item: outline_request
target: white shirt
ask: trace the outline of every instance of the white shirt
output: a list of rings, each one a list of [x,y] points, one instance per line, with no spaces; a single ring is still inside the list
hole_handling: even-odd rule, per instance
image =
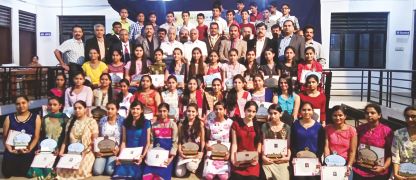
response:
[[[219,34],[223,34],[223,30],[224,32],[227,28],[227,23],[223,18],[219,17],[218,18],[217,20],[213,19],[212,18],[212,22],[214,22],[218,23],[219,26],[218,29]],[[209,33],[209,30],[208,31]]]
[[[276,9],[276,14],[271,14],[269,18],[271,20],[276,21],[280,18],[281,18],[283,14],[279,11],[277,10]]]
[[[259,65],[260,64],[261,56],[262,51],[265,43],[265,37],[261,38],[263,39],[257,39],[256,44],[256,61]]]
[[[131,55],[130,49],[130,45],[129,42],[124,43],[123,41],[122,44],[122,51],[124,55],[125,49],[127,46],[127,49],[130,55]]]
[[[189,63],[190,63],[192,56],[192,50],[196,47],[200,48],[202,53],[202,55],[206,57],[208,55],[207,50],[206,43],[202,41],[198,40],[197,40],[193,42],[191,41],[187,41],[189,42],[184,43],[184,49],[183,47],[184,53],[184,55],[188,62]]]
[[[57,48],[63,55],[63,57],[67,64],[68,63],[75,63],[81,65],[84,63],[84,45],[82,41],[83,40],[70,39],[65,41]]]
[[[183,24],[182,26],[178,27],[178,34],[181,29],[187,29],[190,33],[191,29],[196,29],[196,25],[194,25],[194,24],[190,22],[186,25]]]
[[[322,47],[321,44],[313,40],[305,43],[305,48],[308,47],[313,47],[315,50],[315,57],[316,59],[323,58],[324,58],[322,54],[322,50],[321,52]]]
[[[173,51],[175,48],[179,48],[183,51],[184,50],[183,45],[183,44],[175,40],[174,42],[166,41],[162,42],[160,47],[163,51],[164,55],[164,58],[173,58],[172,55],[173,55]]]

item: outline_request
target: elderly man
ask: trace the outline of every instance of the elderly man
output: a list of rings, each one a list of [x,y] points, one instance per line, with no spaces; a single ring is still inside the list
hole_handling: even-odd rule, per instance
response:
[[[248,27],[244,27],[243,29],[242,27],[242,32],[241,39],[247,42],[250,40],[252,40],[254,38],[254,34],[253,33],[252,28]]]
[[[296,63],[304,59],[305,42],[304,38],[294,34],[294,25],[293,21],[289,20],[288,20],[284,22],[283,27],[283,32],[282,36],[278,39],[277,44],[278,52],[278,56],[279,60],[283,61],[284,59],[284,51],[286,47],[291,46],[295,48],[295,55],[294,59]]]
[[[190,34],[190,40],[184,44],[184,55],[186,59],[190,62],[192,55],[192,50],[197,47],[200,49],[201,49],[202,54],[205,58],[208,55],[207,50],[206,44],[202,41],[198,40],[199,34],[198,35],[198,30],[194,28],[195,29],[191,29]]]
[[[144,36],[139,36],[136,43],[142,45],[144,49],[145,56],[151,59],[153,59],[153,55],[155,50],[159,48],[159,41],[157,37],[155,36],[154,35],[154,26],[151,24],[149,23],[144,26],[145,30],[144,31]]]
[[[98,24],[94,25],[94,32],[95,36],[87,40],[86,39],[84,54],[88,61],[89,57],[88,56],[90,50],[93,49],[97,49],[102,61],[108,64],[112,61],[111,55],[109,49],[111,43],[110,42],[104,35],[105,33],[105,29],[103,25],[101,24]]]
[[[122,29],[119,34],[120,38],[120,41],[113,43],[110,48],[110,52],[114,51],[115,50],[120,50],[122,53],[122,59],[124,63],[126,63],[131,60],[131,56],[132,57],[134,52],[133,47],[134,49],[134,44],[133,42],[129,40],[129,34],[127,30],[126,29]]]
[[[162,43],[160,47],[163,51],[165,60],[167,62],[171,62],[173,59],[173,50],[176,48],[178,48],[182,50],[183,52],[183,44],[177,41],[176,40],[176,29],[177,28],[173,27],[169,29],[167,34],[168,38],[168,40],[163,42]]]
[[[239,27],[236,25],[231,25],[229,29],[230,40],[222,40],[221,43],[219,52],[220,56],[220,58],[223,62],[227,62],[229,61],[228,54],[229,50],[233,48],[238,50],[238,57],[241,58],[245,58],[245,56],[247,49],[247,42],[240,39],[239,38],[240,36],[239,31]]]
[[[247,44],[248,49],[254,49],[256,52],[256,62],[261,65],[266,64],[265,56],[264,53],[266,49],[273,48],[273,41],[270,39],[266,37],[267,27],[268,26],[264,23],[262,22],[256,25],[257,34],[256,38],[248,41]]]
[[[82,41],[83,31],[82,27],[78,26],[74,26],[72,29],[73,38],[65,41],[54,51],[54,54],[60,65],[67,71],[69,71],[69,78],[72,80],[74,74],[80,71],[83,71],[81,67],[84,62],[84,45]],[[70,81],[71,85],[73,81]]]
[[[189,33],[188,29],[182,28],[179,32],[179,41],[183,44],[189,41]]]

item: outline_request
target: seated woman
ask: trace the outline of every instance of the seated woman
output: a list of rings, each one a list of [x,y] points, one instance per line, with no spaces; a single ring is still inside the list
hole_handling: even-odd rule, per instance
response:
[[[204,91],[203,89],[199,88],[200,86],[198,81],[197,78],[193,77],[188,78],[187,87],[184,91],[181,98],[182,102],[181,112],[185,112],[187,108],[186,107],[188,104],[193,103],[197,104],[198,108],[198,112],[200,117],[202,118],[204,115],[205,114],[202,114],[203,103]]]
[[[97,122],[92,118],[87,116],[87,106],[85,102],[81,100],[74,102],[74,114],[67,124],[66,128],[66,132],[64,141],[61,146],[60,150],[59,155],[62,156],[67,152],[67,148],[70,144],[75,143],[81,143],[84,145],[84,149],[82,153],[83,158],[79,167],[80,168],[75,170],[69,169],[57,168],[57,179],[84,179],[92,176],[92,170],[95,159],[92,147],[93,141],[98,135],[99,132]]]
[[[128,117],[124,121],[122,127],[121,143],[120,148],[120,153],[124,148],[143,147],[142,155],[137,159],[134,160],[133,163],[122,163],[118,160],[115,161],[117,165],[114,172],[112,179],[138,179],[142,178],[143,174],[143,165],[144,159],[150,146],[151,123],[150,120],[146,120],[143,113],[144,105],[138,101],[132,102]]]
[[[98,52],[98,50],[93,48],[93,49],[90,50],[89,55],[89,61],[85,62],[82,66],[82,68],[86,75],[89,79],[93,86],[94,87],[98,87],[100,83],[100,77],[102,73],[106,73],[108,72],[108,68],[106,64],[100,60],[100,55]]]
[[[264,79],[262,75],[261,74],[257,74],[252,77],[253,79],[254,88],[251,92],[252,100],[257,102],[259,103],[266,102],[273,103],[277,103],[277,96],[273,93],[273,89],[264,87]]]
[[[357,127],[358,141],[358,147],[365,146],[372,146],[384,149],[384,165],[382,164],[376,165],[371,168],[365,167],[360,165],[361,160],[356,158],[353,168],[353,178],[356,179],[381,180],[385,180],[389,179],[389,170],[391,163],[392,158],[391,156],[392,150],[391,152],[393,134],[392,130],[387,126],[381,123],[380,121],[382,118],[382,114],[380,106],[376,104],[369,104],[364,107],[365,117],[368,122]],[[358,150],[358,154],[361,152]]]
[[[117,113],[119,109],[119,104],[114,101],[109,101],[106,106],[107,112],[107,116],[100,119],[99,124],[99,137],[106,137],[113,138],[116,142],[116,146],[114,150],[113,149],[113,154],[104,156],[101,152],[95,150],[95,156],[96,158],[93,167],[93,175],[97,176],[105,174],[108,175],[112,175],[114,171],[116,157],[118,154],[120,149],[119,145],[121,144],[122,131],[122,127],[124,118],[118,115]]]
[[[246,103],[252,99],[251,94],[243,89],[245,84],[245,80],[242,75],[238,74],[233,78],[233,82],[234,86],[228,93],[226,97],[227,106],[226,104],[226,106],[229,113],[229,117],[233,118],[234,117],[239,117],[244,118],[245,116],[244,111],[244,107]]]
[[[405,118],[406,123],[406,127],[400,129],[395,131],[394,134],[393,141],[391,149],[392,153],[393,173],[395,179],[408,179],[401,175],[400,170],[400,164],[408,162],[406,160],[414,158],[416,155],[416,140],[415,142],[416,136],[416,107],[408,106],[410,107],[406,107],[403,113]],[[415,176],[410,178],[416,178]]]
[[[143,180],[153,180],[157,179],[170,180],[172,176],[173,163],[172,162],[175,157],[177,153],[178,143],[178,128],[175,122],[169,119],[168,116],[169,109],[169,105],[165,103],[161,103],[158,108],[159,111],[157,120],[152,124],[151,135],[151,148],[158,147],[162,148],[169,151],[169,157],[164,164],[166,167],[145,166],[143,176]]]
[[[266,64],[260,66],[260,70],[265,77],[272,76],[280,76],[280,70],[278,66],[274,61],[275,54],[272,48],[269,48],[265,50],[264,53],[266,61]]]
[[[244,118],[239,116],[235,117],[231,129],[231,161],[232,165],[231,180],[250,179],[254,180],[259,178],[260,172],[259,157],[261,153],[261,128],[259,123],[256,119],[256,113],[258,109],[257,103],[253,101],[248,101],[244,107]],[[237,161],[236,156],[237,152],[241,152],[242,151],[251,151],[256,152],[259,154],[257,158],[251,160],[250,162],[244,163]]]
[[[290,79],[297,79],[298,74],[297,73],[297,69],[298,67],[294,59],[295,55],[296,56],[295,52],[296,52],[295,48],[291,46],[287,46],[285,49],[284,54],[285,61],[279,63],[278,65],[280,70],[281,70],[281,76],[288,77],[290,77]]]
[[[93,105],[96,106],[102,106],[102,107],[106,106],[107,102],[111,101],[113,98],[113,90],[111,86],[112,82],[111,76],[107,73],[103,73],[100,77],[100,86],[96,89],[93,90],[93,97],[94,95],[93,101]]]
[[[11,114],[6,116],[5,120],[3,124],[3,144],[5,148],[3,156],[2,165],[2,172],[5,177],[9,178],[12,176],[16,176],[25,177],[30,167],[35,154],[40,136],[41,122],[41,118],[36,114],[29,112],[29,99],[25,96],[18,96],[15,101],[16,109],[16,113]],[[7,136],[13,132],[11,131],[16,131],[20,132],[23,131],[27,134],[31,135],[31,139],[28,145],[22,149],[16,149],[13,144],[6,143]]]
[[[277,90],[277,103],[282,109],[282,110],[287,112],[288,114],[293,116],[293,119],[297,119],[301,100],[299,95],[296,94],[293,89],[292,82],[293,82],[289,77],[283,78],[285,77],[280,77],[278,83],[279,81],[279,86]],[[287,124],[291,125],[291,122]]]
[[[203,157],[204,152],[205,140],[205,133],[204,124],[198,116],[198,106],[194,103],[190,103],[187,107],[186,116],[183,122],[179,123],[178,130],[178,140],[178,152],[179,156],[177,164],[176,163],[175,173],[177,177],[184,177],[188,171],[195,174],[196,171]],[[196,143],[199,147],[197,155],[193,157],[187,156],[184,151],[182,145],[189,142],[192,143]],[[191,158],[191,161],[186,163],[181,164],[181,161],[186,161]]]
[[[168,81],[168,77],[171,75],[183,75],[184,77],[184,82],[187,78],[188,70],[188,64],[187,66],[186,61],[183,57],[183,53],[181,49],[179,48],[175,48],[173,51],[173,55],[174,61],[166,68],[165,75],[165,80]],[[178,83],[178,87],[180,88],[184,88],[184,83]]]
[[[159,49],[156,49],[154,52],[154,64],[150,66],[149,71],[150,74],[155,75],[160,75],[160,74],[164,75],[166,70],[166,65],[163,59],[163,50]]]
[[[214,105],[218,102],[223,102],[225,98],[224,92],[223,89],[222,82],[219,78],[215,78],[212,82],[212,90],[204,93],[203,114],[209,114],[209,113],[214,111]]]
[[[189,78],[193,77],[202,78],[206,73],[208,69],[207,66],[204,61],[205,61],[204,57],[200,48],[197,47],[192,50],[192,57],[190,62],[188,76]]]
[[[305,60],[298,64],[297,73],[298,73],[297,76],[298,81],[301,85],[307,81],[304,82],[302,81],[306,79],[306,74],[309,72],[315,72],[322,73],[323,69],[321,64],[315,60],[315,49],[312,47],[308,47],[306,48],[305,49]]]
[[[65,129],[67,120],[67,116],[60,112],[62,105],[61,100],[57,97],[52,97],[48,99],[48,114],[42,118],[40,137],[40,141],[47,139],[52,139],[58,143],[56,149],[52,150],[53,154],[58,155],[60,146],[61,146],[64,139],[65,133]],[[43,179],[46,178],[55,178],[55,174],[52,168],[30,168],[28,173],[28,177]]]
[[[208,65],[206,75],[212,75],[210,74],[220,73],[221,75],[221,79],[223,79],[223,73],[221,69],[222,64],[220,63],[219,54],[217,51],[213,50],[214,51],[211,51],[208,57]]]
[[[222,69],[222,70],[224,73],[224,78],[223,83],[227,84],[227,81],[233,81],[233,78],[237,75],[239,74],[243,76],[247,68],[242,64],[241,65],[238,61],[238,50],[233,48],[234,49],[230,49],[228,55],[229,53],[229,62],[225,64],[223,64]],[[227,89],[229,88],[228,86]]]
[[[65,87],[66,79],[65,74],[61,73],[60,73],[56,75],[55,80],[55,88],[50,89],[48,95],[48,97],[58,97],[63,104],[65,98],[64,95],[65,91]]]
[[[122,117],[126,118],[129,112],[130,104],[131,104],[133,95],[128,91],[130,84],[128,80],[127,79],[123,79],[119,82],[120,86],[120,91],[122,91],[118,93],[116,101],[119,103],[120,108],[119,113]]]
[[[170,75],[167,79],[167,90],[162,92],[161,94],[163,102],[169,104],[171,112],[174,112],[175,121],[178,121],[180,112],[179,107],[181,107],[181,101],[180,99],[182,94],[182,90],[178,90],[177,87],[178,82],[177,81],[176,77],[174,75]]]
[[[126,63],[125,67],[124,65],[125,71],[125,78],[129,80],[131,82],[131,86],[139,86],[139,80],[141,79],[137,79],[141,74],[145,74],[149,73],[149,68],[148,68],[151,64],[150,59],[149,61],[145,55],[143,45],[137,45],[134,49],[134,51],[132,59]]]
[[[310,102],[315,112],[319,114],[319,120],[321,124],[325,127],[326,123],[326,98],[325,94],[319,91],[318,90],[319,79],[319,74],[313,73],[309,73],[306,78],[306,83],[305,85],[307,86],[306,90],[302,93],[299,94],[301,102]],[[319,111],[321,113],[318,113],[318,109]]]
[[[145,108],[149,108],[152,112],[154,117],[156,117],[157,113],[157,108],[158,106],[161,102],[161,97],[159,93],[153,86],[151,77],[148,75],[143,75],[140,81],[140,85],[137,91],[134,95],[131,101],[137,100],[141,102],[145,107]]]
[[[246,87],[248,90],[252,90],[254,88],[253,85],[253,76],[259,74],[260,72],[260,67],[256,60],[256,54],[255,49],[248,49],[246,53],[246,58],[244,62],[244,64],[247,69],[244,73],[244,75],[243,75],[245,78],[247,83]]]
[[[88,107],[92,106],[93,97],[93,93],[90,87],[84,85],[85,79],[85,75],[82,71],[75,73],[73,79],[73,86],[66,89],[65,92],[65,107],[73,107],[74,103],[79,100],[81,100],[85,102],[87,106]]]
[[[118,74],[118,77],[122,79],[125,78],[124,71],[125,73],[125,69],[124,64],[122,61],[122,54],[121,50],[113,50],[112,55],[112,60],[111,64],[108,64],[108,73],[113,73]],[[116,93],[120,92],[120,87],[119,82],[116,82],[114,78],[113,79],[115,82],[111,84],[115,92]],[[121,77],[119,76],[120,74],[121,76]]]

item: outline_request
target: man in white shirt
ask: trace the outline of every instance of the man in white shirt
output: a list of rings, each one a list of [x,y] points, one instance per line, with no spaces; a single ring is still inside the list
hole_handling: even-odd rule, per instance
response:
[[[304,28],[305,45],[305,49],[307,47],[313,47],[315,49],[315,53],[316,59],[317,60],[321,58],[324,58],[322,54],[322,45],[319,43],[313,40],[315,27],[309,25]]]
[[[225,29],[227,29],[227,22],[222,18],[221,17],[221,7],[218,5],[214,5],[214,7],[212,9],[212,22],[216,22],[219,26],[219,34],[221,35],[223,34]]]
[[[283,25],[287,20],[291,20],[292,21],[294,25],[294,29],[297,30],[299,30],[300,27],[298,19],[294,16],[291,16],[290,13],[290,8],[288,4],[283,4],[282,7],[282,14],[283,14],[281,18],[279,18],[278,22],[281,28],[283,28],[284,25]]]
[[[190,12],[188,11],[182,11],[182,16],[183,22],[182,26],[179,27],[179,30],[183,29],[187,29],[189,31],[194,28],[196,28],[196,25],[190,22]]]
[[[189,41],[189,30],[184,28],[182,28],[181,30],[180,28],[179,35],[179,41],[183,44]]]
[[[176,28],[173,27],[169,29],[167,34],[168,40],[161,43],[160,49],[162,49],[164,54],[165,61],[169,61],[173,60],[173,50],[176,48],[180,48],[182,51],[183,53],[183,44],[177,41],[176,40]]]
[[[190,34],[190,40],[184,44],[184,55],[188,62],[189,63],[192,57],[192,50],[197,47],[201,49],[202,54],[205,58],[208,55],[207,50],[206,44],[202,41],[198,40],[198,35],[199,37],[198,30],[194,28],[195,29],[191,29]]]
[[[276,25],[276,21],[271,19],[270,16],[270,11],[268,9],[264,9],[263,12],[263,19],[264,17],[263,22],[265,23],[267,27],[266,33],[266,37],[271,38],[273,37],[271,32],[271,28],[275,23]],[[257,22],[257,24],[258,24],[262,22]]]
[[[282,13],[281,12],[277,10],[277,6],[276,2],[271,2],[269,6],[270,15],[269,19],[273,21],[277,22],[280,17],[282,17]]]
[[[163,24],[158,27],[161,28],[168,30],[173,27],[174,29],[175,27],[175,32],[179,31],[178,30],[178,27],[174,24],[175,20],[174,13],[173,11],[168,11],[166,15],[166,23]]]

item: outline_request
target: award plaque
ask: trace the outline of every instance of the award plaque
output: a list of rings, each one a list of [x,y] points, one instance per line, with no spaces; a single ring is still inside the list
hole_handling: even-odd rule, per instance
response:
[[[287,155],[287,139],[264,139],[264,153],[266,157],[275,159],[278,158],[282,158],[282,157]]]
[[[40,152],[44,152],[49,153],[53,152],[56,148],[57,146],[57,142],[54,140],[49,138],[47,139],[46,139],[42,141],[41,140],[40,147]]]
[[[94,119],[98,122],[100,119],[106,115],[107,115],[107,111],[99,106],[95,106],[97,107],[91,107],[91,114],[93,118]]]
[[[361,166],[369,169],[374,167],[375,166],[384,166],[384,150],[385,149],[376,147],[363,144],[360,144],[358,150],[357,164]]]
[[[312,119],[318,122],[320,122],[320,109],[313,109],[313,112]]]
[[[226,144],[219,141],[215,142],[216,141],[209,141],[209,143],[212,149],[211,152],[211,159],[216,160],[221,160],[225,158],[229,151],[230,143],[228,143]]]
[[[273,103],[265,102],[256,102],[258,105],[258,110],[256,115],[257,121],[263,122],[267,122],[268,114],[268,110],[269,106]]]
[[[217,78],[220,79],[221,79],[221,75],[218,71],[218,73],[210,74],[212,75],[207,75],[203,76],[204,82],[206,85],[206,87],[210,87],[208,88],[212,87],[212,81]]]
[[[182,144],[182,150],[184,155],[187,156],[194,156],[198,155],[199,145],[195,143],[191,142],[186,142],[188,143]]]
[[[293,161],[294,171],[294,175],[297,176],[315,176],[320,175],[320,173],[321,163],[320,163],[318,158],[294,158]]]
[[[405,177],[414,177],[412,178],[416,179],[416,164],[414,163],[406,162],[408,163],[401,163],[400,166],[399,171],[399,175]]]
[[[112,85],[116,85],[115,84],[120,82],[123,78],[124,74],[122,73],[109,73],[110,77],[111,75]]]
[[[60,159],[57,165],[57,168],[67,169],[71,169],[75,170],[79,169],[81,161],[82,161],[82,155],[78,154],[64,154]]]
[[[321,180],[345,180],[346,178],[345,176],[347,171],[347,167],[345,166],[340,166],[342,167],[336,166],[322,166],[321,169]]]
[[[309,151],[309,149],[307,146],[304,151],[299,151],[296,155],[297,158],[317,158],[316,154],[312,153],[314,152]]]
[[[178,84],[186,82],[184,80],[184,75],[173,75],[176,77],[177,81]]]
[[[341,166],[345,166],[346,162],[346,160],[341,156],[339,156],[335,151],[333,154],[326,157],[325,158],[325,162],[326,166],[337,166],[337,167]]]
[[[14,147],[14,149],[26,149],[29,144],[31,140],[31,135],[25,133],[25,130],[17,131],[13,130],[9,130],[8,137],[6,141],[7,143],[8,144]]]
[[[156,148],[149,149],[148,154],[147,152],[145,163],[149,166],[162,167],[166,167],[164,164],[167,159],[168,161],[169,155],[169,151],[164,149],[160,147],[154,147]]]
[[[272,76],[264,80],[264,85],[269,88],[274,88],[278,87],[278,84],[279,76]]]
[[[95,147],[95,152],[99,152],[104,156],[110,156],[114,155],[113,150],[116,148],[117,144],[117,143],[113,137],[109,138],[108,136],[103,136],[105,137],[99,137],[94,141]]]
[[[165,80],[164,81],[164,76],[163,74],[161,75],[150,75],[150,76],[152,80],[152,84],[156,87],[162,87],[166,84],[164,84]]]
[[[258,157],[258,152],[256,151],[244,151],[240,152],[237,152],[236,155],[236,161],[240,162],[241,163],[250,163],[253,159],[257,159]]]
[[[83,144],[76,142],[78,143],[73,143],[68,146],[68,154],[81,154],[84,150],[85,148]]]
[[[141,156],[143,149],[143,147],[136,147],[134,148],[126,148],[122,149],[122,150],[118,158],[123,161],[132,161],[139,158]]]

